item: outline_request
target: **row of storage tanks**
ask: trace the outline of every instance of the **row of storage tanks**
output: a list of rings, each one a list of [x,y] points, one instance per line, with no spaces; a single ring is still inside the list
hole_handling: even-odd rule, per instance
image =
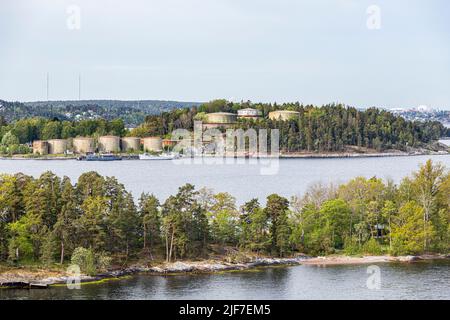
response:
[[[92,153],[96,151],[108,153],[113,152],[122,152],[137,151],[141,150],[141,143],[143,146],[144,151],[160,152],[163,148],[163,140],[159,137],[147,137],[143,138],[133,137],[125,137],[121,138],[117,136],[102,136],[98,138],[97,147],[94,138],[86,137],[81,137],[73,138],[71,142],[65,139],[54,139],[43,141],[42,140],[33,142],[33,153],[38,154],[64,154],[68,150],[78,154]]]
[[[133,137],[103,136],[98,138],[98,145],[96,147],[94,138],[86,137],[81,137],[73,138],[72,144],[72,148],[69,148],[69,141],[64,139],[55,139],[44,141],[35,141],[33,144],[33,152],[41,154],[62,154],[71,149],[74,153],[81,154],[96,152],[97,148],[99,152],[120,152],[137,151],[141,149],[140,146],[143,145],[143,150],[148,151],[161,152],[164,144],[171,141],[163,140],[159,137],[147,137],[143,138]],[[229,126],[235,123],[238,117],[257,118],[261,116],[260,110],[248,108],[247,109],[239,110],[238,114],[222,112],[210,113],[206,115],[206,122],[203,126],[206,128],[222,126]],[[281,121],[286,121],[294,119],[299,116],[299,112],[287,110],[278,110],[269,113],[269,119]]]

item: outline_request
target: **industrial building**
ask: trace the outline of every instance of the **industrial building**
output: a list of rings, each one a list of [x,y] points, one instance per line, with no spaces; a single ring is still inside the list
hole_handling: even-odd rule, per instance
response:
[[[139,151],[140,149],[140,145],[141,143],[140,138],[136,137],[123,137],[121,140],[121,149],[123,152],[134,151]]]
[[[269,113],[269,119],[273,120],[284,121],[292,120],[298,118],[300,114],[299,112],[287,110],[278,110]]]
[[[210,113],[205,115],[205,123],[203,123],[203,128],[205,129],[222,127],[223,128],[228,128],[235,124],[237,120],[237,114],[231,113],[222,112],[218,112],[216,113]]]
[[[108,153],[112,152],[117,153],[115,152],[120,152],[120,137],[116,136],[102,136],[98,138],[98,146],[99,152],[103,152]]]
[[[48,154],[64,154],[67,150],[67,140],[63,139],[51,139],[47,141],[48,147]]]
[[[206,114],[206,122],[208,123],[215,124],[231,124],[236,122],[237,116],[236,114],[232,113],[220,112],[216,112],[218,113],[212,113]]]
[[[33,154],[43,155],[47,155],[49,147],[48,148],[48,143],[47,141],[37,140],[35,141],[34,141],[32,146],[33,152]]]
[[[144,137],[142,140],[144,152],[149,152],[147,151],[156,152],[161,152],[162,150],[162,139],[159,137]]]
[[[242,118],[255,119],[259,118],[262,116],[262,112],[259,110],[251,108],[244,108],[246,109],[242,109],[238,110],[238,118]]]
[[[78,137],[73,139],[73,149],[74,153],[83,154],[89,153],[93,153],[95,150],[94,144],[94,140],[93,138],[85,137]]]

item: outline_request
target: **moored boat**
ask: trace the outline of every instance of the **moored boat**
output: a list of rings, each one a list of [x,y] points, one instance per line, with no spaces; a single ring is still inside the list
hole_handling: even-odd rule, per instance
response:
[[[92,161],[113,161],[122,160],[122,157],[112,154],[89,154],[84,157],[77,158],[79,159],[77,160]]]
[[[139,157],[140,160],[169,160],[178,159],[179,157],[177,154],[169,153],[157,155],[153,155],[146,153],[142,154],[140,154]]]

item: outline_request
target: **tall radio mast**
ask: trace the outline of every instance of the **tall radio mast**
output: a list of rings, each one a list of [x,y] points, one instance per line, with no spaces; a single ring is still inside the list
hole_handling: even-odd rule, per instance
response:
[[[78,100],[81,100],[81,74],[79,74],[78,81]]]

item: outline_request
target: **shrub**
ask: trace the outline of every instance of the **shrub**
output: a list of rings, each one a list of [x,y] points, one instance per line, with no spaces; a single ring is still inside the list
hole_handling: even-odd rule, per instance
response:
[[[361,248],[357,241],[358,240],[353,237],[352,238],[348,237],[350,238],[346,238],[344,244],[344,252],[345,254],[350,256],[353,255],[357,255],[361,254]]]
[[[372,238],[364,244],[362,249],[364,253],[374,255],[381,255],[383,252],[383,250],[381,246],[377,241],[376,239]]]
[[[74,251],[71,258],[71,263],[79,266],[81,271],[86,274],[91,275],[95,275],[97,270],[96,269],[95,259],[93,251],[91,249],[87,249],[82,247],[77,247]]]
[[[107,271],[107,270],[111,264],[112,260],[112,258],[105,252],[103,252],[96,255],[96,266],[99,271]]]

